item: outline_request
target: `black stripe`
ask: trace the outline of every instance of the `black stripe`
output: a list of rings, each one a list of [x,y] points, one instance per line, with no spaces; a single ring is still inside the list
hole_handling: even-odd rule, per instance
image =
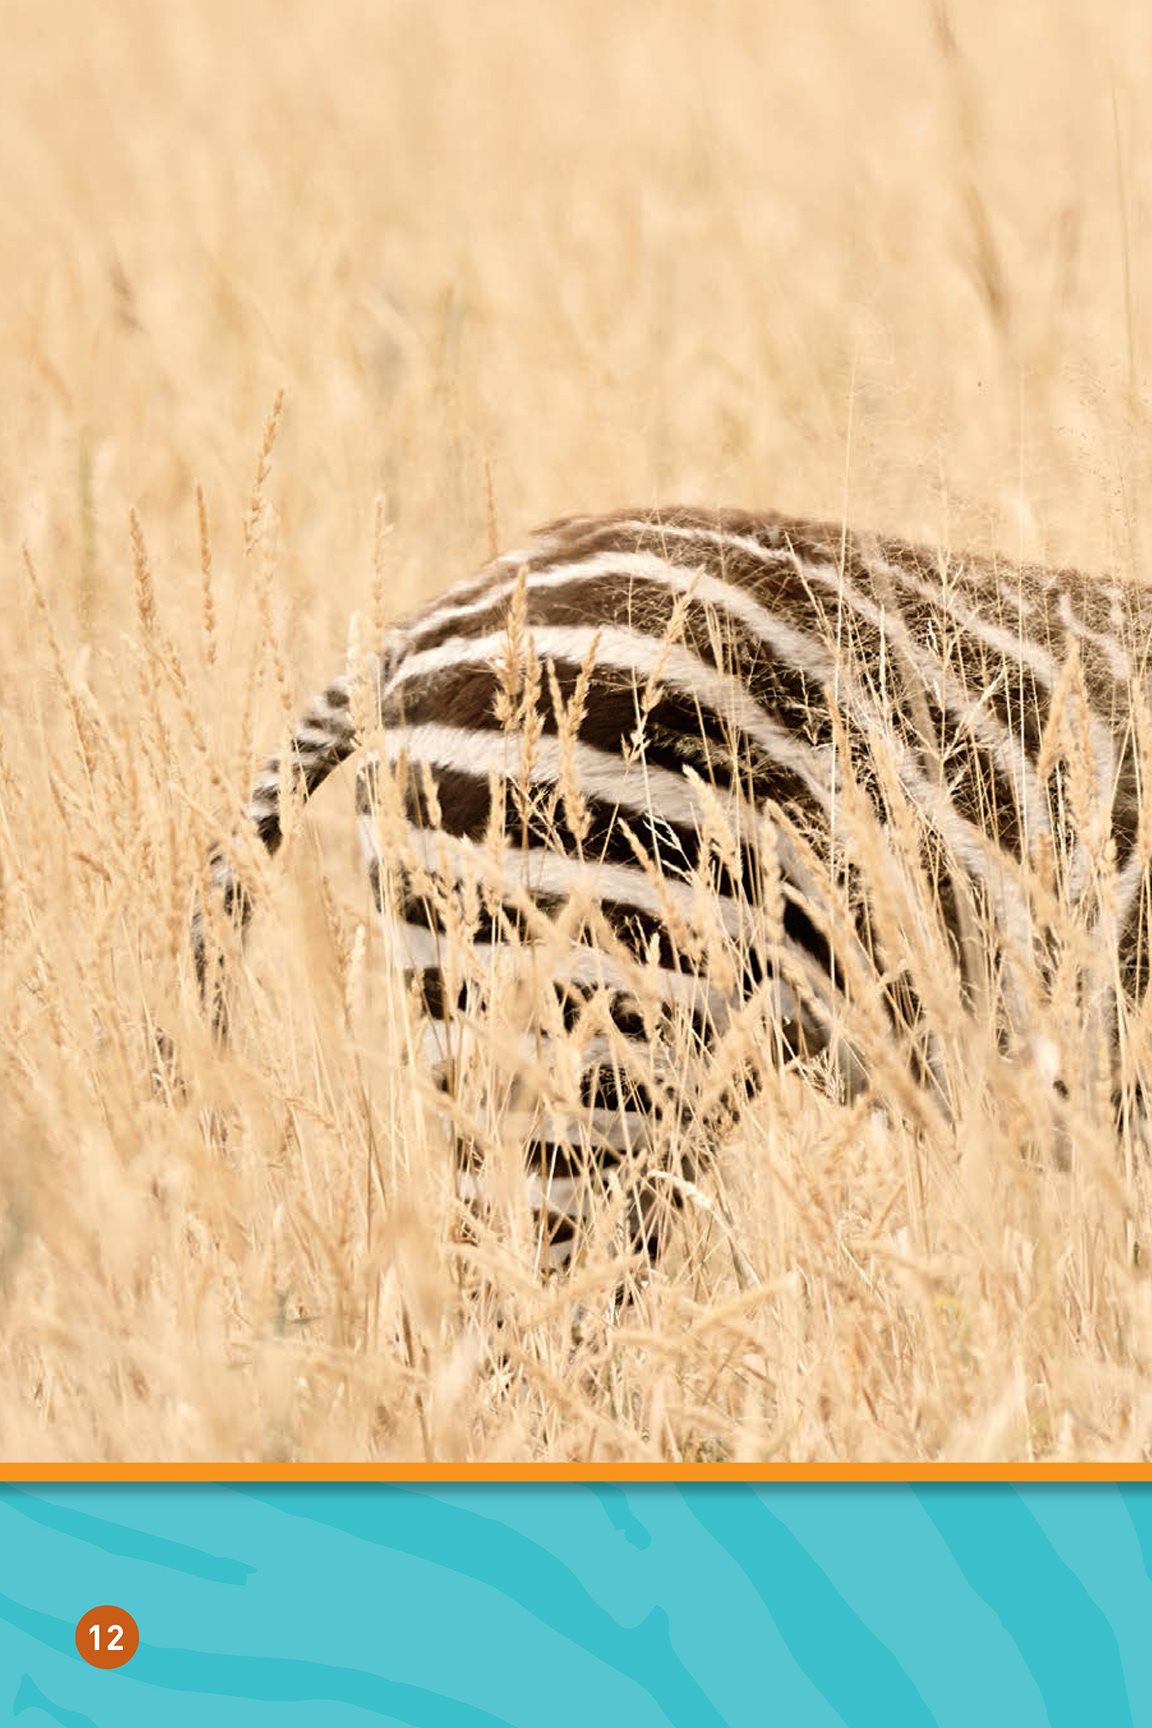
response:
[[[572,1139],[557,1140],[553,1138],[533,1137],[525,1148],[526,1169],[529,1173],[538,1175],[545,1181],[555,1178],[575,1181],[594,1180],[597,1173],[604,1174],[626,1161],[630,1154],[608,1144],[588,1129],[581,1138],[581,1130],[574,1124]]]
[[[609,1059],[602,1059],[588,1066],[581,1075],[579,1101],[584,1108],[622,1114],[632,1111],[642,1114],[651,1114],[655,1108],[655,1101],[651,1089],[645,1081]]]
[[[688,692],[666,686],[643,722],[643,760],[679,776],[687,763],[718,789],[744,792],[755,801],[810,804],[812,795],[801,773],[770,756],[762,746]],[[394,729],[441,724],[447,719],[455,727],[494,735],[503,729],[495,714],[499,680],[494,667],[468,663],[447,667],[399,686],[384,704],[383,724]],[[644,679],[608,669],[593,676],[578,740],[612,756],[629,756],[639,725]],[[562,660],[554,665],[556,679],[564,706],[571,705],[580,667]],[[805,716],[801,735],[809,744],[832,738],[825,705],[819,713]],[[542,732],[552,738],[558,735],[558,721],[549,692],[542,690],[538,713]]]
[[[271,807],[255,819],[256,832],[269,853],[275,855],[283,841],[280,806],[287,785],[307,798],[312,796],[329,775],[351,755],[354,747],[354,734],[350,725],[339,727],[331,717],[312,710],[305,718],[291,743],[287,776],[279,755],[268,758],[261,777],[275,779],[277,786]],[[332,706],[344,711],[348,705],[348,695],[334,686],[323,698]],[[303,732],[324,730],[327,735],[323,743],[303,740]]]

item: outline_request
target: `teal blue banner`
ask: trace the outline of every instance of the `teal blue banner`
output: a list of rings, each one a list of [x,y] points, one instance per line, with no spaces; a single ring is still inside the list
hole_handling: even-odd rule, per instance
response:
[[[615,1728],[753,1728],[873,1728],[1087,1728],[1152,1724],[1152,1487],[733,1486],[325,1486],[0,1488],[0,1721],[79,1728],[312,1728],[349,1728],[368,1721],[431,1728]],[[100,1604],[126,1610],[140,1628],[137,1654],[117,1669],[94,1668],[77,1653],[76,1622]]]

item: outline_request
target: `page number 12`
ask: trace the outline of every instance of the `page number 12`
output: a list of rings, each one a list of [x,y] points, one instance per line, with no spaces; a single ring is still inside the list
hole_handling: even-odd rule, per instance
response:
[[[139,1628],[133,1616],[119,1607],[106,1604],[88,1610],[77,1623],[75,1638],[78,1653],[91,1666],[103,1669],[121,1667],[135,1655],[139,1645]]]

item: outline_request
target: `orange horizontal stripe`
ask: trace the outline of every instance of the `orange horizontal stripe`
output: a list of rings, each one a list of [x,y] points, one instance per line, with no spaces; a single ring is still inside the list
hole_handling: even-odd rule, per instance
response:
[[[481,1464],[477,1465],[332,1463],[326,1464],[205,1462],[192,1464],[128,1463],[61,1464],[0,1462],[0,1481],[67,1482],[210,1482],[518,1483],[528,1485],[564,1482],[689,1483],[864,1483],[999,1482],[1016,1483],[1152,1481],[1152,1465],[1132,1463],[1009,1463],[895,1464],[879,1463],[788,1465],[739,1464]]]

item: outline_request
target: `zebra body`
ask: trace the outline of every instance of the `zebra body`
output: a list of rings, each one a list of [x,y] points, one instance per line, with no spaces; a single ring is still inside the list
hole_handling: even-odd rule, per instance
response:
[[[891,1034],[915,1087],[948,1103],[933,990],[968,1006],[991,997],[1004,1048],[1036,1056],[1032,1020],[1064,958],[1063,910],[1109,960],[1088,1010],[1110,1016],[1146,991],[1149,836],[1140,798],[1147,734],[1142,694],[1152,601],[1135,586],[945,554],[777,516],[676,510],[567,520],[549,527],[394,630],[370,670],[371,711],[355,720],[357,676],[336,680],[303,720],[285,766],[272,760],[254,788],[250,817],[269,852],[279,847],[285,780],[309,793],[362,743],[372,752],[358,776],[358,812],[378,901],[426,1016],[428,1055],[446,1090],[456,1086],[466,1030],[481,1020],[496,977],[538,966],[520,1060],[547,1069],[550,1027],[578,1040],[580,1079],[563,1098],[544,1083],[526,1109],[522,1140],[542,1249],[562,1263],[600,1179],[624,1183],[632,1245],[655,1252],[661,1207],[733,1104],[733,1088],[714,1084],[714,1052],[738,1024],[765,1066],[821,1062],[851,1092],[871,1083],[866,1045]],[[472,1194],[483,1180],[476,1143],[461,1148],[461,1191]],[[217,879],[235,897],[227,863]]]

